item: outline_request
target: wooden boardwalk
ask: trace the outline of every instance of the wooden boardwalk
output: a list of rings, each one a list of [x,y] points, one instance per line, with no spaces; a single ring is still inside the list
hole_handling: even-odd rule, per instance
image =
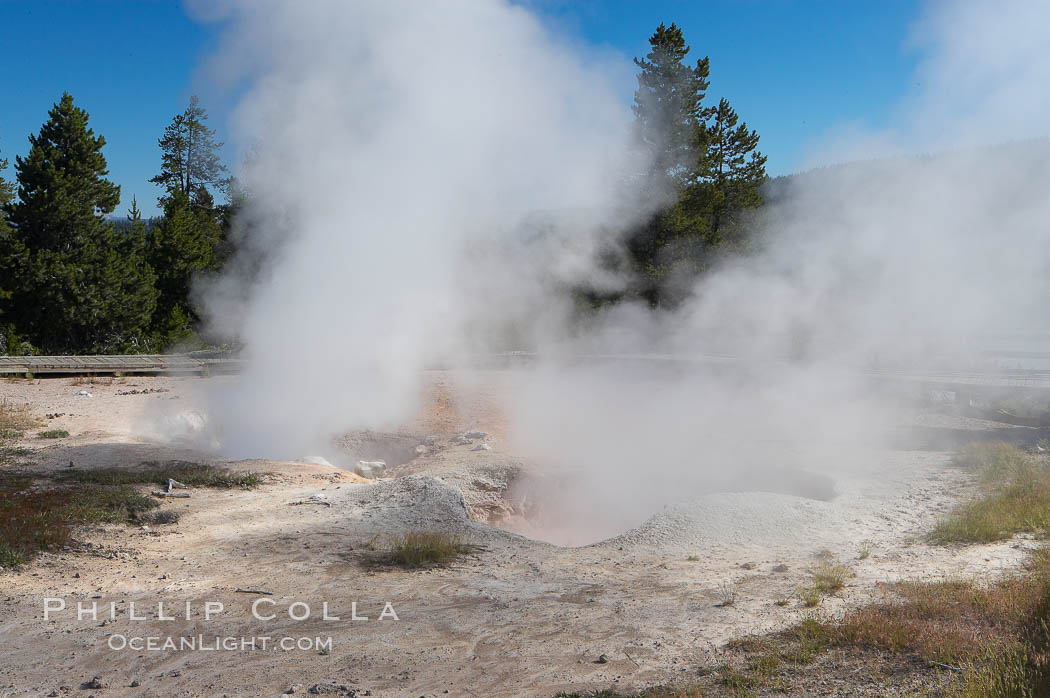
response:
[[[0,375],[37,375],[60,374],[74,375],[113,374],[180,374],[195,373],[200,374],[233,372],[239,370],[242,360],[233,357],[207,353],[195,354],[145,355],[28,356],[0,356]]]
[[[243,367],[244,360],[234,355],[215,352],[200,352],[188,354],[150,355],[23,356],[0,356],[0,375],[34,375],[203,374],[236,373]],[[842,367],[841,372],[868,379],[874,384],[891,384],[921,386],[928,389],[954,391],[971,394],[999,391],[1004,389],[1042,392],[1050,389],[1050,370],[998,369],[975,371],[888,370],[852,370]],[[757,366],[752,362],[733,357],[708,355],[686,356],[664,355],[619,355],[582,355],[571,358],[561,357],[558,361],[595,366],[609,365],[658,367],[679,370],[747,371]],[[507,352],[500,354],[471,356],[429,367],[438,370],[502,370],[526,367],[544,362],[544,357],[530,352]],[[790,370],[786,362],[768,362],[761,364],[765,371]]]

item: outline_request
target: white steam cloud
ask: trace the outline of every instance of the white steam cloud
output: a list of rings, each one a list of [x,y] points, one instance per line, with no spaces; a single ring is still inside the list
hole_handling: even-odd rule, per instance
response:
[[[244,73],[251,83],[235,114],[233,132],[252,149],[239,179],[250,194],[251,244],[266,249],[267,264],[246,295],[239,275],[211,293],[219,323],[243,337],[251,364],[240,388],[213,411],[228,452],[248,455],[297,456],[347,426],[378,427],[404,417],[417,400],[420,371],[428,362],[471,350],[470,337],[485,336],[487,321],[532,315],[527,309],[541,307],[545,284],[588,275],[603,216],[620,217],[627,208],[620,178],[630,169],[626,145],[630,112],[617,98],[607,67],[557,41],[528,11],[505,2],[464,0],[438,3],[392,2],[231,3],[228,51],[216,60],[230,80]],[[599,213],[583,225],[528,246],[515,237],[536,213],[581,209]]]
[[[817,153],[823,159],[948,150],[948,155],[897,158],[816,171],[775,187],[762,217],[759,249],[702,279],[691,302],[671,314],[625,305],[609,310],[588,334],[569,330],[565,283],[581,280],[617,287],[595,261],[633,220],[648,212],[624,185],[645,164],[633,161],[627,137],[631,112],[615,95],[629,63],[589,55],[554,38],[529,11],[499,0],[436,3],[230,3],[228,48],[215,64],[250,83],[235,117],[234,133],[253,150],[240,177],[251,194],[248,216],[267,261],[248,284],[236,273],[211,291],[216,320],[242,337],[250,360],[247,374],[211,407],[228,453],[273,457],[302,455],[340,430],[396,424],[416,406],[420,371],[428,362],[498,346],[532,346],[546,352],[655,353],[733,357],[702,362],[700,370],[654,371],[635,361],[588,369],[543,367],[524,376],[508,397],[516,451],[551,470],[551,487],[535,484],[555,526],[574,528],[570,542],[612,533],[677,497],[746,484],[736,474],[754,472],[755,484],[856,459],[856,446],[878,440],[892,423],[862,375],[875,367],[974,366],[980,336],[993,331],[1046,329],[1050,273],[1050,147],[1045,138],[1050,107],[1050,60],[1044,46],[1050,11],[1046,4],[932,3],[912,38],[923,52],[914,91],[901,103],[892,130],[838,132]],[[794,481],[803,489],[823,488],[800,475]]]

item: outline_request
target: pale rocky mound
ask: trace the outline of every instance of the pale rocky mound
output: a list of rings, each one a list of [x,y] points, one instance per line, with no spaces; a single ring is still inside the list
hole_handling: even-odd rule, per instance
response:
[[[668,506],[639,526],[600,544],[604,546],[624,546],[700,548],[706,545],[752,545],[760,543],[767,545],[813,544],[818,536],[825,536],[839,528],[843,520],[838,507],[831,503],[789,495],[759,492],[713,494]]]

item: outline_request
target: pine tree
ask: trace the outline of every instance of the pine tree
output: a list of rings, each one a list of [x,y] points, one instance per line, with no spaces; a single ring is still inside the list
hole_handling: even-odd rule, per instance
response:
[[[158,200],[164,211],[162,219],[153,229],[147,258],[157,271],[160,296],[154,320],[154,326],[159,342],[166,344],[185,341],[193,335],[193,326],[199,318],[190,300],[191,285],[195,275],[218,268],[228,254],[224,223],[226,207],[216,206],[211,189],[227,192],[230,181],[217,153],[223,144],[215,140],[215,132],[206,125],[207,114],[195,95],[186,110],[175,117],[158,142],[162,152],[161,172],[150,180],[164,188]]]
[[[163,216],[154,228],[150,240],[148,259],[157,272],[157,286],[159,294],[154,323],[159,342],[164,345],[186,340],[193,335],[193,325],[198,318],[189,301],[192,280],[196,274],[214,268],[216,240],[221,234],[218,224],[206,210],[194,207],[188,194],[177,188],[166,200]]]
[[[640,69],[634,107],[637,134],[649,160],[650,168],[643,185],[651,204],[658,207],[655,213],[628,236],[626,244],[639,278],[639,288],[635,291],[652,305],[659,304],[669,277],[684,266],[690,266],[708,227],[708,219],[684,204],[687,188],[696,182],[707,148],[703,101],[709,85],[709,60],[706,56],[691,66],[684,63],[691,48],[686,44],[682,30],[673,23],[669,26],[661,23],[649,40],[651,50],[645,59],[634,59]]]
[[[143,263],[148,263],[149,245],[149,231],[146,221],[142,219],[141,211],[137,205],[137,197],[133,196],[132,205],[127,214],[126,223],[119,231],[121,249],[124,254],[131,256]],[[155,276],[156,272],[151,268],[151,273]]]
[[[0,176],[0,232],[5,232],[8,230],[7,223],[7,212],[14,199],[14,185],[6,180],[3,176]],[[0,157],[0,173],[7,169],[8,161],[6,158]]]
[[[765,177],[765,157],[757,152],[758,134],[743,123],[725,98],[715,108],[702,105],[709,86],[709,60],[705,57],[691,67],[684,62],[690,50],[679,27],[661,24],[649,39],[651,50],[645,59],[634,59],[640,70],[634,108],[639,137],[652,163],[645,183],[656,212],[628,236],[626,243],[639,277],[637,293],[655,305],[681,294],[670,287],[688,288],[690,280],[707,266],[711,251],[730,238],[739,237],[743,213],[762,204],[759,188]]]
[[[710,227],[706,242],[710,245],[718,245],[725,241],[735,222],[734,218],[742,212],[761,206],[760,185],[764,182],[766,157],[757,151],[759,136],[755,130],[748,130],[746,122],[738,123],[739,116],[724,97],[717,107],[709,113],[709,122],[705,125],[707,148],[703,174],[693,186],[690,196],[693,202],[700,202],[700,208],[709,217]]]
[[[10,207],[14,200],[14,185],[8,182],[0,175],[0,354],[6,354],[10,349],[8,335],[12,335],[12,341],[14,331],[12,327],[5,326],[4,314],[6,303],[11,296],[9,279],[12,279],[21,262],[21,250],[15,243],[8,220],[8,214]],[[7,159],[0,157],[0,172],[6,170],[8,163]]]
[[[23,256],[14,278],[8,314],[18,331],[45,353],[107,352],[134,349],[142,339],[156,302],[153,273],[142,259],[124,250],[112,225],[103,218],[119,203],[119,187],[106,178],[108,171],[102,149],[106,141],[88,128],[89,114],[75,105],[68,92],[49,112],[49,118],[36,136],[30,136],[31,149],[26,158],[16,157],[19,202],[10,206],[11,237]]]
[[[178,190],[189,193],[192,205],[203,206],[202,193],[213,199],[207,189],[212,188],[225,192],[229,182],[226,167],[220,162],[219,151],[224,144],[215,140],[215,131],[206,125],[208,117],[206,110],[200,106],[199,98],[194,95],[185,111],[175,116],[158,142],[162,152],[162,172],[149,181],[163,187],[164,191],[159,202],[163,207],[166,198],[171,197]]]
[[[705,57],[697,61],[695,67],[689,67],[684,62],[691,48],[686,45],[682,30],[673,23],[668,27],[661,23],[649,40],[651,50],[644,59],[635,58],[634,62],[640,69],[633,108],[639,139],[648,152],[652,174],[675,181],[681,185],[689,182],[699,157],[703,155],[702,130],[698,127],[704,115],[702,101],[709,86],[709,58]]]

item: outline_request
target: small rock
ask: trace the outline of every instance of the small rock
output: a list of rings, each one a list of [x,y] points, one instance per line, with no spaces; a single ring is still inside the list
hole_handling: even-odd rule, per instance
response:
[[[92,680],[86,683],[85,686],[86,688],[95,689],[101,689],[105,687],[105,685],[102,680],[100,676],[94,676]]]
[[[415,454],[419,456],[426,454],[428,448],[424,445],[417,445],[414,450]]]
[[[463,436],[469,439],[483,439],[487,438],[487,434],[484,432],[475,430],[473,431],[464,432]]]
[[[491,450],[491,447],[487,444],[479,444],[470,450],[473,451],[486,451]]]
[[[288,687],[283,693],[287,695],[298,693],[296,692],[301,692],[303,688],[302,684],[293,684]]]
[[[608,658],[605,654],[601,654],[595,662],[595,663],[600,664],[604,664],[608,662]]]
[[[439,441],[439,436],[429,435],[424,437],[422,441],[422,445],[427,446],[431,446],[436,445]]]
[[[466,445],[474,443],[472,440],[464,435],[460,434],[455,436],[451,441],[452,444],[457,445]]]
[[[49,698],[53,698],[58,696],[60,693],[56,690],[52,690],[50,693],[46,694]]]
[[[374,461],[364,461],[362,460],[357,462],[353,469],[356,474],[369,479],[375,479],[383,476],[387,467],[385,461],[380,460]]]
[[[140,686],[140,682],[138,680],[134,680],[128,685],[131,687],[138,687]]]

